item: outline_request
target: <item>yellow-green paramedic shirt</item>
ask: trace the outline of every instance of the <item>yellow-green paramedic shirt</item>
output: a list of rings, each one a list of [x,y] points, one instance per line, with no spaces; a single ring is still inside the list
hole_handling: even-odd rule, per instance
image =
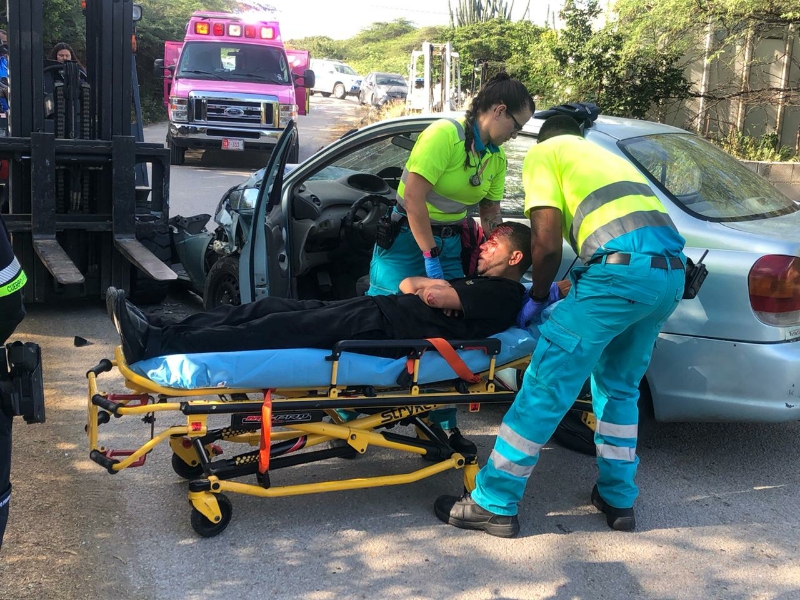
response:
[[[481,159],[481,165],[486,164],[481,176],[481,186],[471,186],[470,179],[480,168],[473,153],[470,160],[470,169],[464,166],[466,154],[465,149],[464,122],[445,118],[434,122],[419,135],[408,159],[398,191],[398,203],[404,207],[403,196],[408,173],[413,172],[425,178],[433,187],[426,200],[431,221],[435,223],[453,223],[465,218],[468,207],[476,204],[485,198],[497,202],[503,199],[507,160],[503,149],[493,153],[487,151]]]

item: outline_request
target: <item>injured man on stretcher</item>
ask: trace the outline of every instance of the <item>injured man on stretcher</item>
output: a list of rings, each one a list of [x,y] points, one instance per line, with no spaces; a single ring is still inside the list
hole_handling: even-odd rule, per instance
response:
[[[147,316],[125,299],[124,291],[110,287],[106,295],[107,308],[121,338],[123,353],[128,364],[156,356],[209,352],[229,352],[266,349],[302,348],[330,349],[341,340],[394,340],[439,337],[449,339],[483,339],[512,327],[522,305],[525,288],[519,281],[531,264],[531,235],[529,226],[509,221],[497,227],[487,241],[482,245],[475,275],[448,281],[418,277],[407,278],[400,285],[401,294],[386,296],[366,296],[337,301],[296,300],[269,297],[241,306],[226,305],[173,322]],[[565,296],[569,289],[569,282],[560,282],[551,288],[550,301],[554,302]]]

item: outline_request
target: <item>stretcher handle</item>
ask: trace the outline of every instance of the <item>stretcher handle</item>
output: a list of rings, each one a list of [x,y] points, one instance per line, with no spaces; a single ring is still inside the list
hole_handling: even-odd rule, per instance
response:
[[[332,354],[325,360],[338,360],[344,351],[361,350],[396,349],[408,349],[419,355],[426,349],[436,349],[432,343],[423,339],[410,339],[406,340],[343,340],[335,344],[332,350]],[[500,353],[502,344],[500,340],[495,338],[487,338],[472,340],[445,340],[454,350],[481,349],[491,356],[495,356]]]
[[[90,369],[86,372],[86,376],[88,379],[89,374],[92,373],[97,376],[101,373],[111,371],[112,367],[113,367],[112,362],[108,359],[102,359],[97,365]]]

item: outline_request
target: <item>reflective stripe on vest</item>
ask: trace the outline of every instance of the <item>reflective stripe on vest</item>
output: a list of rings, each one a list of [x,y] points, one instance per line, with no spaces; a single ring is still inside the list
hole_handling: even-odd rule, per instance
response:
[[[467,208],[462,202],[440,195],[431,188],[426,197],[426,201],[431,222],[434,224],[449,224],[457,222],[465,218],[467,213]],[[460,141],[466,141],[465,131],[462,124],[455,119],[449,118],[445,118],[455,125]],[[409,173],[405,167],[401,177],[402,184],[406,186]],[[406,210],[404,199],[398,191],[397,196],[397,204]],[[447,215],[447,220],[435,217],[441,215]]]
[[[609,241],[631,231],[649,226],[668,226],[676,229],[666,210],[655,195],[649,185],[639,182],[623,181],[609,184],[594,191],[584,198],[576,208],[569,234],[571,245],[584,263],[588,263],[596,252]],[[642,210],[634,210],[613,219],[599,226],[589,233],[581,235],[581,227],[590,215],[614,202],[623,201],[623,198],[640,206]]]
[[[7,267],[0,272],[0,281],[4,281],[0,285],[0,297],[7,296],[19,290],[25,285],[27,278],[18,261],[15,257],[13,262]]]

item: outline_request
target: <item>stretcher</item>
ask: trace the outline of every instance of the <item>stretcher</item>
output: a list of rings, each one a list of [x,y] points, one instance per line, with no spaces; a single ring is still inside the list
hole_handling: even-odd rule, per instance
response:
[[[273,497],[411,483],[450,469],[462,469],[465,489],[472,490],[478,469],[477,452],[452,449],[442,429],[425,418],[431,411],[447,405],[466,404],[476,411],[482,403],[512,402],[516,392],[495,375],[502,369],[525,370],[536,343],[535,337],[526,330],[514,328],[484,340],[448,341],[438,339],[389,341],[341,341],[332,351],[308,349],[273,350],[164,356],[128,365],[119,346],[113,360],[105,359],[87,372],[88,390],[87,432],[91,459],[112,473],[144,465],[149,452],[166,440],[172,449],[172,467],[177,474],[190,480],[191,526],[202,537],[218,536],[230,523],[233,507],[225,492],[264,497]],[[281,468],[365,453],[370,445],[415,454],[432,463],[409,473],[292,485],[272,485],[270,474]],[[138,448],[129,450],[109,449],[99,443],[99,428],[117,417],[139,416],[150,429],[150,438]],[[98,385],[99,376],[116,370],[124,379],[124,385],[133,393],[117,394],[100,392]],[[219,442],[242,444],[255,448],[223,460]],[[186,422],[156,431],[156,417],[183,415]],[[393,359],[363,353],[401,349],[406,357]],[[398,425],[413,425],[417,436],[395,434],[389,430]],[[212,427],[208,419],[225,419],[225,427]],[[255,484],[232,480],[255,475]]]

